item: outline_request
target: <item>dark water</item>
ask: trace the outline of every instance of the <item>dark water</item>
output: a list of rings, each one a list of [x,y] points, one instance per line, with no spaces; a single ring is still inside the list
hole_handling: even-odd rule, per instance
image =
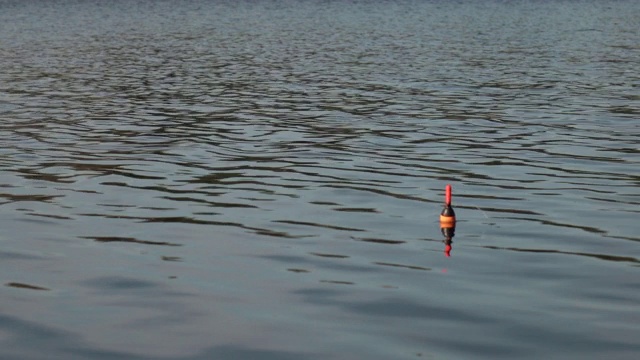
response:
[[[640,1],[207,1],[0,1],[0,358],[261,359],[637,359],[640,355],[640,34]],[[446,183],[452,184],[458,221],[451,257],[446,257],[438,220]]]

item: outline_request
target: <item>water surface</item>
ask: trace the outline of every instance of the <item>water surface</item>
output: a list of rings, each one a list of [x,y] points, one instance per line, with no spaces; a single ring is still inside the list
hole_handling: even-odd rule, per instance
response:
[[[0,1],[0,345],[2,358],[255,359],[636,359],[640,351],[639,279],[640,131],[640,4],[634,1],[199,1]],[[437,220],[446,183],[452,184],[458,223],[449,258]]]

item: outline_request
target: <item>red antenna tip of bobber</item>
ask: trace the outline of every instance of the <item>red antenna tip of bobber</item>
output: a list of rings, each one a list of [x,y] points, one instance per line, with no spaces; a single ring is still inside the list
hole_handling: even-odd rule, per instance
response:
[[[451,195],[452,189],[451,185],[447,184],[445,189],[446,191],[444,208],[440,215],[440,219],[441,227],[452,227],[455,223],[455,213],[451,205]]]

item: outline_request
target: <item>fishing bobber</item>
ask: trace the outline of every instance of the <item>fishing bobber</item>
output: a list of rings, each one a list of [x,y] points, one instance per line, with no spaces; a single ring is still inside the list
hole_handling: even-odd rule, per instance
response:
[[[451,205],[451,199],[452,193],[451,195],[452,190],[451,185],[447,184],[445,190],[445,202],[444,207],[440,215],[440,220],[441,228],[450,227],[454,227],[456,220],[455,213]]]
[[[445,192],[445,202],[444,207],[440,215],[440,226],[442,234],[445,238],[444,242],[445,244],[445,256],[450,257],[452,248],[452,240],[455,235],[456,223],[455,213],[451,205],[451,192],[452,190],[451,185],[446,185]]]

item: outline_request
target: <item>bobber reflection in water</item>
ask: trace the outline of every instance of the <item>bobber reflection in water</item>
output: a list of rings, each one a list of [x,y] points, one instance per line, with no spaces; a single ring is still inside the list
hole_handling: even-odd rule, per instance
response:
[[[445,243],[445,256],[450,257],[451,255],[452,244],[453,242],[452,240],[455,234],[456,220],[455,213],[451,205],[452,191],[451,185],[447,184],[445,190],[445,202],[444,207],[440,215],[440,228],[442,233],[445,238],[446,239],[442,241]]]

